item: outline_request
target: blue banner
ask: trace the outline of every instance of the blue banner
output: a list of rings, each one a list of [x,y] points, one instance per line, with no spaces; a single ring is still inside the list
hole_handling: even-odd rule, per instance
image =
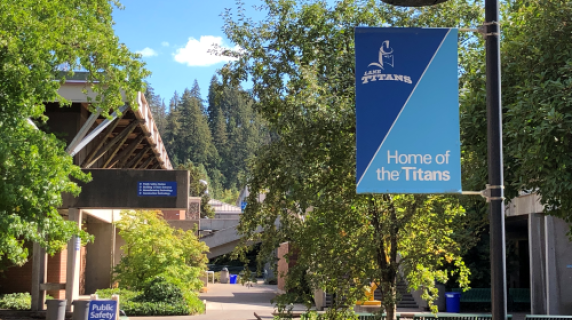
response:
[[[375,28],[357,27],[355,31],[356,65],[356,120],[357,152],[356,175],[358,193],[461,193],[459,108],[458,91],[458,64],[457,29],[385,28]]]
[[[138,182],[138,196],[149,196],[162,197],[160,196],[169,197],[177,197],[177,182],[175,181],[159,182],[161,181],[145,181],[143,182]]]

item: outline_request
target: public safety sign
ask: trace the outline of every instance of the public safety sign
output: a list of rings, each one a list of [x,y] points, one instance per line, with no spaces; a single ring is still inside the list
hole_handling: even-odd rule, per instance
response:
[[[138,184],[138,196],[149,196],[162,197],[160,196],[169,197],[177,197],[177,181],[158,182],[160,181],[139,181]]]
[[[461,193],[459,112],[458,89],[458,54],[456,29],[388,28],[375,28],[357,27],[355,31],[356,65],[356,99],[357,155],[356,174],[358,193]]]
[[[92,300],[89,304],[88,320],[115,320],[117,312],[117,301],[111,300]]]

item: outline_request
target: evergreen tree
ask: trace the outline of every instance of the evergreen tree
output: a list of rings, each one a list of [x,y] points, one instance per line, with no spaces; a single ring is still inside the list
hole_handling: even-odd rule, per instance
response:
[[[207,110],[209,126],[214,133],[214,124],[216,123],[216,119],[219,115],[221,111],[220,107],[222,91],[223,87],[217,78],[215,74],[211,80],[209,87],[208,96],[208,105]]]
[[[171,161],[173,165],[175,165],[182,162],[184,159],[178,158],[176,150],[177,150],[177,143],[176,139],[180,132],[180,113],[178,110],[178,105],[180,104],[180,100],[178,95],[176,91],[170,101],[169,108],[169,112],[166,118],[166,123],[165,132],[162,136],[165,146]]]
[[[241,179],[246,173],[246,166],[247,160],[253,158],[257,149],[264,140],[264,131],[262,130],[261,121],[252,109],[253,101],[249,94],[239,88],[233,87],[224,87],[222,91],[221,104],[221,111],[224,118],[223,124],[228,124],[226,129],[227,133],[228,146],[220,151],[222,156],[222,160],[221,171],[226,179],[224,188],[238,190],[241,186]],[[217,136],[220,135],[218,127],[223,126],[217,122]]]
[[[169,111],[165,118],[165,131],[161,132],[168,152],[172,162],[176,165],[191,161],[197,166],[204,166],[209,179],[209,191],[213,198],[236,193],[240,188],[241,177],[245,175],[247,161],[254,156],[256,149],[264,142],[267,135],[260,119],[252,109],[253,101],[250,94],[238,87],[229,87],[221,84],[214,75],[209,86],[207,105],[203,100],[196,80],[191,89],[186,89],[181,97],[176,92],[170,102]]]
[[[217,154],[207,122],[207,118],[203,111],[204,110],[197,82],[191,90],[185,89],[181,99],[181,103],[177,110],[180,111],[180,133],[175,137],[176,147],[176,152],[178,159],[183,159],[192,161],[193,163],[204,164],[209,169],[213,168],[208,166],[212,160],[217,157]]]
[[[167,113],[166,106],[164,102],[158,94],[155,94],[153,87],[148,83],[147,84],[146,90],[144,95],[146,99],[152,113],[154,121],[160,134],[163,135],[165,134],[167,125]]]
[[[216,76],[213,76],[209,88],[207,113],[209,126],[213,138],[213,142],[217,150],[218,156],[211,165],[212,168],[217,168],[212,170],[213,187],[216,191],[217,195],[222,194],[223,184],[225,183],[226,179],[223,173],[221,172],[224,160],[228,153],[228,135],[226,121],[222,113],[220,104],[221,100],[221,92],[222,86],[217,80]]]

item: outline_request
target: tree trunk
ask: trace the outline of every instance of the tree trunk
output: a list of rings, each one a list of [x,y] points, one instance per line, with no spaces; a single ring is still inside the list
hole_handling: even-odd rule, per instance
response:
[[[382,280],[382,284],[384,287],[382,301],[384,308],[386,312],[386,320],[396,320],[396,304],[397,294],[396,281],[396,277],[397,276],[393,275],[392,279]]]

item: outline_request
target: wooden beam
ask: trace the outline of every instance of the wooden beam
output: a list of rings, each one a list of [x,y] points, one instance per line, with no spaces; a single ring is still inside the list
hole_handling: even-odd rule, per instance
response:
[[[146,146],[148,147],[145,147],[131,160],[126,164],[125,168],[136,168],[136,167],[139,163],[144,155],[153,147],[149,146]]]
[[[158,169],[160,167],[160,163],[158,161],[156,164],[151,167],[151,169]]]
[[[40,285],[40,290],[49,291],[65,290],[66,288],[66,283],[43,283],[41,284]]]
[[[137,147],[143,140],[145,136],[142,132],[142,134],[129,144],[129,146],[119,153],[111,163],[109,166],[109,168],[113,167],[120,168],[124,165],[127,160],[133,153]]]
[[[149,165],[154,159],[154,154],[151,154],[148,158],[139,169],[146,169]]]
[[[97,153],[99,151],[113,131],[117,126],[118,125],[121,118],[117,118],[109,127],[105,132],[104,131],[103,138],[97,144],[84,161],[82,162],[81,167],[85,169],[87,163],[90,163]],[[126,112],[124,112],[122,116],[126,114]]]
[[[128,133],[138,125],[139,121],[137,120],[133,120],[131,124],[127,127],[118,135],[114,138],[107,144],[103,147],[101,151],[89,162],[83,167],[85,168],[89,168],[107,152],[112,147],[119,141],[122,140],[127,137]]]
[[[135,125],[133,123],[128,126],[125,130],[121,132],[120,136],[123,135],[123,139],[122,137],[117,144],[117,146],[115,147],[102,167],[105,169],[114,158],[117,153],[121,148],[128,138],[131,133],[135,130],[137,126],[139,121],[134,121]]]
[[[73,157],[80,149],[76,150],[76,147],[82,140],[87,134],[92,127],[96,120],[99,116],[101,114],[102,110],[98,108],[96,112],[92,113],[89,117],[75,136],[72,141],[67,147],[65,151]]]

